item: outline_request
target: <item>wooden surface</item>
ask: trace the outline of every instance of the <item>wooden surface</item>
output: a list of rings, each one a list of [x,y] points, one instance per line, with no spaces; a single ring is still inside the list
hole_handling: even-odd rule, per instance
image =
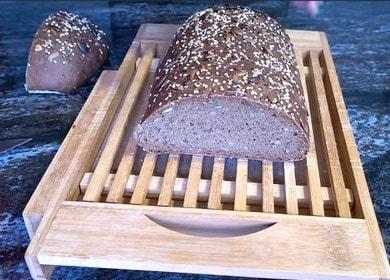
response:
[[[299,279],[303,278],[336,279],[343,277],[350,279],[362,278],[389,279],[390,269],[373,208],[326,37],[323,32],[288,30],[294,46],[306,102],[309,109],[310,149],[307,159],[297,162],[272,163],[244,159],[216,158],[199,155],[159,155],[142,151],[135,143],[133,133],[145,109],[158,62],[165,52],[177,27],[172,25],[144,24],[140,29],[119,71],[104,71],[72,128],[25,209],[24,218],[32,240],[26,253],[26,261],[35,280],[48,278],[54,265],[72,265],[132,269],[141,269],[243,276]]]
[[[153,153],[149,153],[145,156],[141,171],[134,190],[133,194],[131,198],[131,203],[134,204],[143,204],[143,203],[146,198],[146,196],[150,182],[152,177],[157,155]]]
[[[262,165],[262,211],[270,213],[274,212],[274,198],[273,177],[273,167],[272,162],[263,162]]]
[[[219,158],[214,158],[214,162],[213,166],[211,182],[210,189],[208,196],[208,203],[207,207],[210,209],[219,209],[221,208],[222,196],[222,188],[223,182],[224,166],[225,162],[224,159],[217,157]],[[230,189],[229,192],[230,194]]]
[[[183,207],[188,207],[195,208],[196,206],[198,194],[198,187],[200,182],[202,169],[202,157],[197,156],[193,156],[191,162],[186,189],[183,203]]]
[[[335,205],[337,214],[341,217],[351,217],[350,209],[346,197],[346,193],[344,179],[342,173],[337,147],[336,140],[334,133],[328,104],[321,74],[319,71],[320,66],[319,61],[319,54],[310,50],[309,57],[311,72],[311,76],[313,80],[315,90],[314,94],[316,95],[317,99],[315,103],[317,106],[318,114],[320,118],[320,124],[322,131],[321,135],[326,148],[325,157],[330,177],[330,180],[335,199]]]
[[[47,273],[51,271],[49,267],[41,267],[36,257],[40,244],[45,237],[50,226],[62,202],[66,199],[78,189],[76,185],[80,178],[91,165],[106,132],[113,113],[106,114],[106,112],[116,100],[114,93],[117,88],[112,88],[115,73],[109,73],[101,75],[101,85],[103,90],[99,91],[103,99],[99,107],[95,107],[94,111],[80,115],[76,121],[80,125],[75,127],[83,131],[83,134],[76,134],[65,143],[64,148],[74,149],[75,153],[67,162],[65,158],[55,162],[54,170],[62,166],[57,172],[52,173],[55,181],[59,175],[59,180],[54,189],[50,190],[46,189],[46,192],[51,192],[51,197],[48,203],[46,212],[36,230],[32,235],[31,241],[26,253],[25,258],[30,271],[35,279],[47,278]],[[29,220],[29,208],[34,206],[36,200],[32,200],[27,206],[24,213],[25,220]],[[100,99],[88,98],[86,106],[82,111],[92,107],[92,103],[96,102]],[[85,120],[86,115],[93,117],[88,121],[84,122],[79,120]],[[52,169],[49,169],[46,173],[51,175]],[[43,191],[39,187],[38,192]]]
[[[66,182],[68,177],[72,177],[72,181],[69,182],[66,187],[72,189],[72,192],[78,191],[77,184],[81,179],[74,173],[68,167],[69,163],[75,161],[81,165],[85,165],[85,170],[90,168],[96,156],[97,148],[101,143],[99,135],[103,137],[117,107],[124,92],[128,85],[135,67],[135,60],[137,56],[138,44],[134,43],[133,47],[129,49],[118,71],[104,71],[98,80],[95,86],[63,142],[61,146],[44,175],[24,210],[23,215],[30,237],[33,235],[49,205],[52,200],[58,200],[53,195],[58,189],[62,187],[61,183]],[[77,151],[89,143],[87,152],[80,157],[76,157]],[[92,143],[97,139],[96,148]],[[103,130],[99,125],[104,124]]]
[[[159,196],[158,203],[159,206],[168,206],[170,202],[172,199],[174,188],[176,181],[176,177],[178,169],[179,163],[179,156],[175,155],[170,155],[167,162],[165,173],[162,183],[161,190],[158,191],[157,194]],[[150,189],[150,185],[148,190],[149,191]]]
[[[102,143],[120,101],[127,86],[123,81],[123,76],[131,75],[135,66],[135,60],[138,49],[137,42],[129,49],[128,56],[129,59],[124,61],[118,73],[106,72],[99,78],[103,80],[97,84],[101,87],[95,87],[72,127],[75,131],[80,130],[78,133],[70,132],[60,149],[60,152],[57,156],[60,160],[54,160],[54,164],[50,165],[42,180],[49,180],[53,178],[59,178],[58,184],[54,186],[41,183],[24,211],[24,218],[29,221],[29,214],[35,212],[36,199],[33,197],[42,192],[51,192],[51,197],[47,204],[47,208],[36,230],[33,234],[25,255],[25,260],[34,279],[42,279],[47,278],[51,270],[50,267],[41,266],[36,256],[42,242],[45,238],[49,228],[62,202],[65,200],[75,196],[79,190],[78,186],[82,176],[86,170],[92,167],[93,161],[97,155],[99,147]],[[74,151],[74,154],[67,158],[67,154],[63,155],[61,149]],[[50,189],[45,189],[48,185]],[[124,80],[130,80],[129,77]]]
[[[210,211],[202,209],[170,208],[147,206],[138,207],[124,204],[120,205],[73,202],[65,202],[56,217],[38,256],[41,263],[49,265],[63,265],[184,272],[241,276],[258,276],[288,279],[317,279],[324,275],[329,279],[341,279],[345,278],[368,279],[378,274],[378,266],[368,239],[367,228],[363,220],[357,219],[323,218],[235,211]],[[213,237],[207,237],[209,232],[217,234]]]
[[[320,33],[321,41],[323,48],[323,53],[321,57],[327,70],[324,80],[325,86],[329,102],[331,105],[331,112],[334,118],[335,132],[337,139],[341,138],[338,142],[341,147],[341,161],[344,167],[348,184],[350,184],[356,198],[357,202],[354,210],[365,219],[368,229],[373,249],[379,263],[380,275],[383,279],[390,279],[390,269],[388,257],[386,253],[386,249],[383,242],[373,206],[363,168],[360,159],[357,147],[354,138],[351,124],[350,124],[346,107],[344,101],[336,71],[332,58],[327,38],[325,33]]]
[[[113,161],[123,137],[125,133],[125,129],[129,115],[143,86],[154,55],[154,48],[149,48],[147,52],[143,58],[132,83],[129,88],[122,106],[114,122],[109,136],[98,162],[97,166],[85,193],[83,199],[87,201],[99,201],[104,182],[105,182],[106,178],[110,172]]]
[[[189,179],[185,178],[179,178],[175,176],[177,171],[178,163],[176,159],[167,163],[168,165],[165,177],[156,176],[152,176],[147,191],[147,198],[153,199],[159,197],[158,205],[163,206],[168,206],[172,200],[184,200],[185,195],[188,195]],[[214,209],[221,209],[221,202],[228,203],[234,203],[236,191],[235,182],[223,180],[222,172],[213,172],[214,177],[210,180],[206,179],[200,179],[197,186],[198,190],[194,189],[193,193],[199,202],[208,202],[207,208]],[[262,183],[247,182],[246,189],[246,201],[247,205],[262,205]],[[299,185],[295,185],[295,192],[299,208],[310,208],[311,203],[309,190],[307,186]],[[272,194],[275,205],[279,207],[285,205],[286,199],[285,185],[281,184],[273,184],[273,189]],[[320,187],[321,200],[325,209],[333,209],[333,199],[331,187]],[[131,175],[127,180],[122,196],[125,198],[131,197],[140,176],[135,175]],[[111,189],[116,176],[111,173],[107,178],[102,191],[102,195],[108,194]],[[81,193],[84,193],[91,179],[92,173],[85,173],[80,185]],[[352,191],[348,190],[348,200],[351,207],[354,203]],[[223,163],[217,163],[212,170],[223,168]]]
[[[248,167],[248,160],[244,159],[239,159],[237,163],[236,184],[235,189],[234,210],[243,211],[247,210],[246,209],[247,203],[247,189]]]
[[[296,185],[295,172],[294,164],[291,162],[285,162],[284,165],[285,184],[286,208],[287,214],[299,215],[298,208]]]
[[[317,162],[316,148],[316,144],[314,140],[314,137],[310,137],[310,147],[305,161],[307,169],[306,176],[307,184],[309,189],[310,195],[310,204],[311,214],[317,216],[325,216],[324,208],[323,204],[324,204],[321,193],[321,187],[319,168]],[[297,59],[298,67],[300,74],[302,87],[305,97],[306,105],[308,109],[309,118],[311,119],[311,105],[308,98],[308,91],[306,83],[306,74],[303,75],[304,71],[302,52],[296,48],[295,53]],[[314,135],[312,122],[308,122],[309,130],[309,135]]]

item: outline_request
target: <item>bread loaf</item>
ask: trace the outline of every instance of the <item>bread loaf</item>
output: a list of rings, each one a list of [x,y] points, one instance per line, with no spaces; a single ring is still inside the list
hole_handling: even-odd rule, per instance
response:
[[[160,152],[214,155],[276,161],[299,160],[305,157],[309,147],[308,124],[308,116],[292,44],[287,34],[275,20],[262,12],[238,7],[220,7],[201,11],[193,15],[178,29],[165,57],[160,63],[146,112],[136,132],[137,143],[147,151]]]
[[[30,50],[26,74],[26,90],[30,92],[55,92],[68,93],[82,85],[103,65],[107,58],[108,48],[105,37],[105,33],[94,24],[87,19],[71,13],[61,11],[49,16],[41,25],[37,31]]]

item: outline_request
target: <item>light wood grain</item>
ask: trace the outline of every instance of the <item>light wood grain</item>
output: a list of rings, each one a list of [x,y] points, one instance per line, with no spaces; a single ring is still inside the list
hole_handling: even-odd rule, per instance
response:
[[[124,62],[121,65],[121,75],[113,71],[108,72],[100,77],[81,111],[68,133],[48,168],[25,208],[23,214],[28,231],[31,237],[46,210],[55,188],[59,186],[64,177],[67,172],[67,166],[70,160],[75,157],[76,151],[74,144],[76,138],[83,141],[89,141],[86,137],[87,132],[94,128],[88,126],[97,110],[102,114],[107,105],[105,104],[110,104],[109,110],[115,110],[122,96],[121,93],[124,92],[128,82],[131,78],[135,64],[135,59],[137,52],[137,43],[127,52]],[[77,195],[77,187],[69,195],[70,197]],[[81,179],[75,176],[75,180]],[[126,78],[122,77],[126,74]]]
[[[136,149],[136,143],[134,139],[132,139],[128,148],[124,153],[121,160],[113,182],[106,199],[107,202],[119,203],[123,203],[123,194],[125,190],[126,183],[132,169],[134,161]]]
[[[284,162],[284,175],[285,181],[286,203],[286,210],[287,214],[297,215],[299,213],[298,210],[298,206],[296,190],[295,171],[294,163],[292,162]]]
[[[246,159],[238,159],[237,162],[236,186],[235,190],[234,209],[234,210],[239,211],[245,211],[247,207],[247,190],[248,168],[248,160]],[[272,190],[272,185],[271,188]]]
[[[347,177],[350,178],[350,182],[354,183],[352,187],[354,191],[357,202],[355,204],[360,212],[362,213],[367,225],[373,249],[379,263],[380,275],[381,279],[390,279],[390,269],[388,257],[381,235],[369,191],[357,148],[355,142],[351,125],[349,121],[348,115],[342,94],[341,89],[334,64],[332,58],[328,42],[325,33],[320,33],[321,41],[323,45],[323,56],[331,91],[329,99],[335,109],[332,112],[341,126],[340,130],[335,129],[339,142],[342,146],[342,159],[348,173]]]
[[[150,90],[149,85],[154,79],[154,74],[158,65],[159,59],[153,59],[142,91],[137,99],[137,102],[132,111],[129,117],[122,143],[118,149],[116,157],[113,164],[112,169],[117,169],[114,182],[106,198],[106,202],[120,203],[124,201],[123,194],[127,179],[130,174],[137,156],[136,151],[137,150],[136,141],[134,137],[135,130],[141,120],[145,110],[149,95]],[[141,64],[142,58],[137,58],[136,63],[138,68]],[[119,108],[124,105],[123,102],[119,104]],[[96,160],[99,161],[99,156]]]
[[[145,206],[141,208],[134,205],[73,202],[66,202],[60,210],[38,255],[41,262],[45,264],[112,268],[149,270],[153,263],[153,270],[240,276],[292,279],[367,279],[378,274],[378,265],[371,249],[366,226],[364,220],[321,217],[314,217],[235,211],[212,211],[204,209],[177,208]],[[209,228],[219,229],[220,234],[226,231],[239,231],[241,225],[251,225],[255,232],[251,234],[244,234],[228,238],[214,238],[191,235],[191,228],[202,228],[206,233]],[[177,232],[184,228],[188,229],[186,234]],[[272,226],[264,228],[267,224]]]
[[[157,154],[153,153],[147,153],[145,156],[141,170],[136,184],[134,190],[130,203],[133,204],[142,204],[146,198],[146,197],[150,183],[153,173],[154,170],[157,157]]]
[[[219,193],[219,198],[213,209],[220,209],[221,203],[233,203],[235,195],[235,181],[230,181],[222,180],[220,186]],[[170,199],[183,200],[187,187],[188,178],[175,178],[168,195],[169,199],[163,199],[167,202],[162,205],[168,207]],[[247,198],[246,200],[248,205],[262,205],[262,183],[247,182]],[[210,202],[210,197],[215,196],[210,193],[213,189],[214,179],[201,179],[198,186],[197,198],[199,202]],[[160,196],[165,192],[162,189],[166,176],[162,177],[152,175],[148,189],[147,197],[152,198],[156,198]],[[296,192],[298,204],[300,208],[310,208],[310,197],[308,187],[301,185],[296,185]],[[273,191],[275,206],[285,206],[285,186],[281,184],[273,184]],[[332,190],[328,187],[321,187],[320,189],[323,202],[326,209],[334,209]],[[128,179],[125,187],[124,196],[131,197],[138,179],[137,175],[131,175]],[[80,183],[80,189],[83,194],[93,173],[86,173]],[[103,194],[107,194],[114,180],[114,174],[110,174],[107,179],[104,185]],[[348,201],[351,206],[354,202],[352,191],[348,189]],[[217,174],[222,174],[218,172]]]
[[[124,130],[128,121],[129,115],[133,107],[139,92],[141,91],[154,55],[154,48],[150,48],[143,58],[132,83],[127,92],[122,106],[115,121],[98,163],[95,169],[94,174],[83,198],[86,201],[99,201],[101,197],[101,193],[105,181],[110,171],[115,156],[124,134]]]
[[[197,204],[198,192],[200,180],[201,180],[202,166],[203,157],[201,156],[193,156],[191,162],[191,164],[188,177],[187,186],[184,198],[183,207],[195,208]]]
[[[178,173],[179,160],[179,156],[177,155],[169,155],[167,162],[166,169],[164,175],[163,181],[161,187],[161,191],[157,192],[159,193],[158,205],[161,206],[168,206],[172,199],[173,192],[176,181],[177,171]]]
[[[72,129],[81,134],[71,132],[62,152],[72,148],[75,152],[70,158],[59,156],[59,158],[65,161],[55,161],[51,166],[48,171],[50,175],[44,179],[49,181],[44,184],[51,182],[50,177],[53,178],[60,175],[60,179],[54,189],[45,189],[52,192],[50,200],[48,202],[46,211],[32,238],[25,254],[25,259],[33,279],[47,278],[52,269],[40,265],[37,256],[40,244],[44,239],[51,224],[62,202],[69,197],[70,194],[74,194],[84,173],[91,167],[98,152],[99,147],[103,141],[104,136],[113,117],[114,109],[119,101],[116,95],[118,84],[114,82],[116,73],[106,71],[101,74],[98,85],[92,92],[75,123]],[[94,102],[98,102],[99,106],[93,106]],[[90,117],[85,118],[86,114]]]
[[[262,164],[262,211],[264,212],[273,213],[274,211],[274,198],[273,177],[273,167],[272,162],[268,162],[264,161]]]
[[[153,176],[156,155],[148,155],[142,165],[139,177],[123,167],[132,165],[130,155],[132,124],[126,127],[121,147],[127,148],[118,150],[117,174],[106,174],[100,194],[108,195],[108,201],[122,202],[123,197],[132,197],[133,202],[140,205],[64,201],[76,198],[80,192],[85,193],[93,175],[90,171],[94,161],[99,163],[98,147],[103,151],[108,142],[102,143],[115,112],[119,114],[120,104],[117,89],[126,84],[113,72],[104,72],[77,119],[75,130],[71,130],[49,169],[24,214],[31,228],[36,227],[45,210],[44,216],[26,252],[26,261],[34,279],[47,279],[54,265],[68,265],[131,269],[155,270],[258,277],[300,279],[390,279],[388,262],[350,125],[325,34],[317,32],[288,31],[292,36],[306,100],[325,99],[327,103],[310,102],[315,122],[310,121],[310,129],[315,131],[306,165],[308,187],[304,181],[301,167],[293,172],[292,163],[284,163],[284,181],[277,164],[263,163],[262,183],[248,181],[246,162],[239,159],[235,181],[224,180],[224,172],[230,172],[223,159],[215,160],[211,179],[200,179],[202,166],[196,169],[199,175],[190,179],[177,177],[180,157],[169,155],[164,175]],[[157,43],[156,54],[160,58],[167,49],[175,26],[155,25],[143,25],[132,46],[145,55],[150,47]],[[339,155],[338,164],[344,172],[334,173],[322,181],[328,169],[323,169],[326,156]],[[334,215],[334,204],[340,209],[340,201],[353,210],[352,215],[362,219],[318,217],[324,215]],[[150,88],[158,59],[154,59],[142,87]],[[137,106],[129,115],[131,122],[135,122],[145,103],[137,101]],[[246,205],[247,211],[232,211],[237,195]],[[333,194],[333,190],[342,179],[345,193],[341,197]],[[312,56],[310,67],[303,66],[302,54]],[[301,215],[274,214],[285,210],[290,214],[296,213],[298,207]],[[318,139],[321,131],[334,139]],[[141,97],[147,101],[148,90],[143,90]],[[193,193],[188,190],[189,181],[193,182]],[[211,170],[205,170],[205,178],[209,178]],[[220,210],[197,209],[207,207]],[[260,213],[261,208],[271,213]],[[183,208],[182,200],[188,200]],[[200,236],[204,233],[214,237]],[[306,85],[306,74],[310,83]],[[316,142],[322,147],[316,149]],[[115,179],[121,182],[116,186]]]
[[[321,190],[321,185],[316,152],[316,145],[314,139],[313,125],[314,125],[311,117],[310,106],[307,87],[306,82],[306,75],[303,70],[303,63],[302,54],[300,50],[296,50],[295,53],[298,65],[302,87],[305,97],[306,106],[308,109],[308,122],[310,142],[310,147],[307,155],[305,160],[307,169],[306,175],[308,187],[309,187],[311,205],[310,209],[312,215],[321,216],[325,216]]]
[[[328,167],[331,185],[335,196],[335,206],[337,214],[341,217],[351,217],[351,212],[347,202],[345,185],[338,154],[337,146],[334,134],[327,100],[322,77],[318,70],[320,63],[319,65],[318,53],[310,51],[310,64],[312,72],[312,76],[315,86],[315,92],[317,100],[317,107],[320,118],[320,123],[322,130],[322,135],[326,150],[325,157]]]
[[[210,189],[208,199],[208,203],[207,207],[210,209],[220,209],[222,205],[221,206],[222,189],[223,179],[224,173],[225,159],[220,157],[215,157],[214,159],[212,175]]]

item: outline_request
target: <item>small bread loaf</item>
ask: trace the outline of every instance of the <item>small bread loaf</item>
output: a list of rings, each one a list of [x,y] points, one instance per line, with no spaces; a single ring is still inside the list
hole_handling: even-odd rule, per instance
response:
[[[222,7],[205,10],[194,14],[177,30],[172,44],[158,69],[146,112],[136,132],[137,143],[148,151],[159,152],[200,154],[276,161],[299,160],[305,157],[309,147],[308,116],[292,44],[289,37],[276,20],[261,12],[239,7]]]
[[[108,52],[108,47],[104,32],[87,19],[71,13],[61,11],[49,16],[41,25],[36,33],[30,50],[26,74],[26,90],[30,92],[56,92],[67,93],[72,91],[80,86],[88,80],[106,61]]]

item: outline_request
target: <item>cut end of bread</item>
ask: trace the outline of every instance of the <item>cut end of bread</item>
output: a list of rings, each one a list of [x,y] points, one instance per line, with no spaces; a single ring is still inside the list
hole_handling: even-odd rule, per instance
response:
[[[274,161],[286,161],[303,159],[306,155],[309,147],[309,142],[303,129],[295,122],[282,112],[243,98],[220,96],[211,98],[207,97],[185,98],[172,105],[167,105],[156,111],[143,122],[137,129],[136,136],[138,144],[148,151],[175,154],[198,154],[229,157],[234,157]]]

